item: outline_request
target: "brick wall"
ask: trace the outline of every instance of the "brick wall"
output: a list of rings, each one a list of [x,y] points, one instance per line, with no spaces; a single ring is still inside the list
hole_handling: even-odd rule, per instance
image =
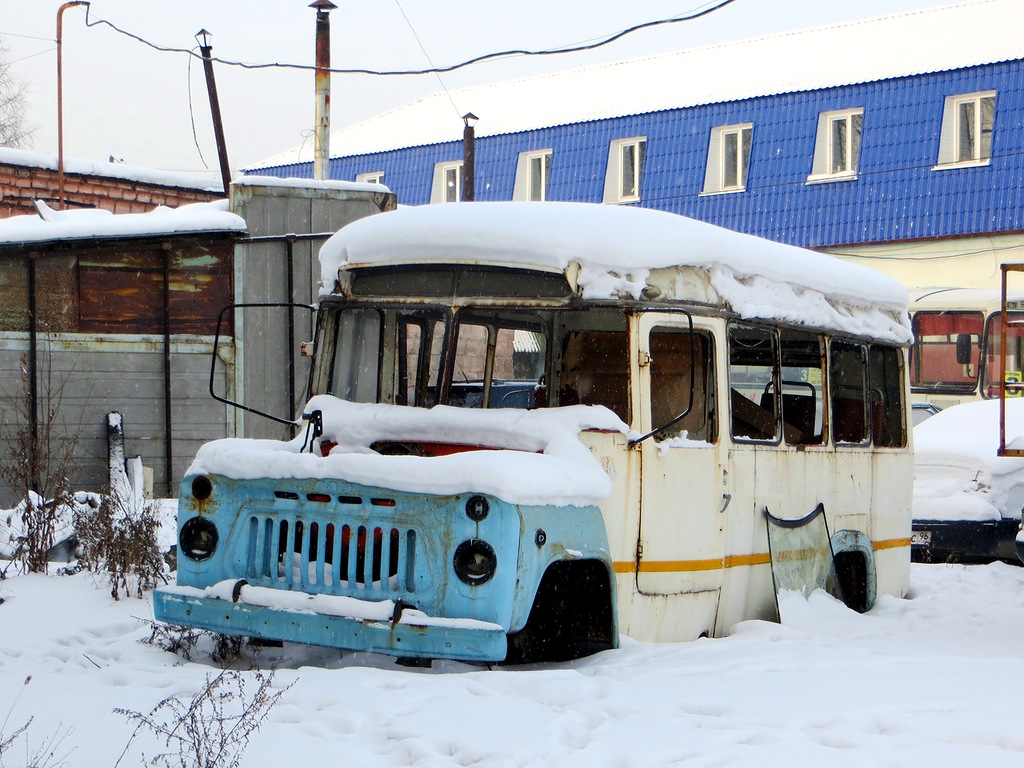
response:
[[[143,213],[161,205],[171,207],[197,202],[204,202],[225,197],[222,193],[199,188],[180,187],[130,179],[64,172],[64,209],[99,208],[118,213]],[[32,200],[41,200],[51,207],[58,208],[58,173],[52,169],[4,163],[0,162],[0,218],[36,213]]]

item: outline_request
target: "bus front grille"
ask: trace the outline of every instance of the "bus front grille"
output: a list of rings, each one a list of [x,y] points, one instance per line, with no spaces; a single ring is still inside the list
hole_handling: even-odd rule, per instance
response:
[[[416,531],[409,529],[369,524],[346,524],[288,519],[277,516],[252,515],[249,520],[246,577],[250,584],[328,594],[378,593],[380,597],[397,594],[409,594],[415,592],[415,571]]]

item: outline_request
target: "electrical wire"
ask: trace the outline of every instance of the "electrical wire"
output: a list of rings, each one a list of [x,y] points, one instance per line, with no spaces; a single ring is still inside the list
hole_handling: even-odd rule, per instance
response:
[[[193,140],[201,162],[206,170],[210,169],[203,155],[198,139],[196,127],[191,84],[191,72],[192,56],[190,56],[188,61],[187,74],[187,92],[189,112]]]
[[[420,49],[432,69],[435,65],[427,52],[418,34],[412,24],[399,0],[394,1],[414,37]],[[457,116],[461,117],[460,112],[453,99],[439,72],[433,72],[437,80],[452,106]]]
[[[638,31],[655,27],[691,21],[704,17],[736,1],[734,0],[720,0],[712,6],[674,17],[640,23],[590,43],[541,50],[513,49],[485,54],[451,65],[418,69],[394,70],[375,70],[364,68],[331,68],[323,70],[336,74],[355,74],[381,76],[409,76],[448,73],[490,60],[519,56],[529,57],[559,55],[593,50],[610,44]],[[141,36],[123,29],[108,20],[99,18],[91,19],[91,6],[86,6],[86,27],[104,25],[119,33],[158,51],[178,53],[198,57],[194,50],[158,45]],[[275,68],[317,71],[317,66],[275,62],[271,63],[250,63],[213,57],[213,61],[228,66],[234,66],[246,69],[262,69]]]

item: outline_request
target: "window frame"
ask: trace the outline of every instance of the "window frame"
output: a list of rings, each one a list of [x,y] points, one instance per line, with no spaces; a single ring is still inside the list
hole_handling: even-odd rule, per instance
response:
[[[807,178],[807,184],[836,181],[855,180],[858,176],[864,129],[864,107],[855,107],[838,110],[819,112],[811,174]],[[834,127],[839,122],[846,126],[843,151],[847,159],[843,170],[833,170],[836,156],[836,145]]]
[[[747,122],[713,127],[710,134],[704,184],[701,195],[746,192],[752,144],[752,136],[753,122]],[[734,151],[738,178],[736,184],[728,184],[725,178],[728,154],[726,143],[728,138],[734,136],[739,137]]]
[[[640,202],[642,198],[642,186],[646,156],[647,136],[637,136],[614,140],[610,143],[603,198],[602,202],[607,204]],[[625,178],[623,156],[627,148],[633,148],[632,194],[624,192],[623,187]]]
[[[458,202],[462,201],[462,178],[463,160],[458,160],[435,162],[430,199],[430,204]],[[448,174],[453,174],[454,182],[454,196],[447,194],[451,186],[447,180]]]
[[[992,90],[946,96],[944,103],[937,163],[932,170],[940,170],[969,167],[980,167],[989,165],[992,158],[995,134],[996,104],[997,91]],[[971,156],[965,159],[961,155],[961,108],[967,105],[973,105],[975,109],[974,122],[975,136]],[[991,124],[988,129],[988,154],[982,155],[985,134],[983,101],[991,101]]]
[[[376,171],[372,172],[357,173],[355,180],[358,183],[378,184],[383,185],[385,176],[384,171]]]
[[[550,176],[553,163],[553,151],[550,147],[545,149],[531,150],[520,152],[518,157],[513,194],[513,200],[520,201],[534,201],[543,202],[548,199],[548,190],[550,183]],[[537,160],[541,160],[541,173],[540,198],[532,197],[534,176],[532,163]]]

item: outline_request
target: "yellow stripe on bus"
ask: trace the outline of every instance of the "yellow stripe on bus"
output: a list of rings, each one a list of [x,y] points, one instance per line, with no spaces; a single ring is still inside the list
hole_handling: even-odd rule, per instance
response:
[[[769,564],[771,560],[768,552],[759,554],[735,555],[717,559],[705,560],[670,561],[640,561],[639,571],[646,573],[670,573],[702,571],[726,568]],[[910,538],[900,538],[872,542],[872,549],[876,551],[910,546]],[[614,572],[619,573],[633,573],[638,565],[633,561],[620,561],[614,563]]]
[[[906,538],[892,539],[872,542],[872,548],[876,551],[886,549],[905,547],[911,547],[911,538]]]

